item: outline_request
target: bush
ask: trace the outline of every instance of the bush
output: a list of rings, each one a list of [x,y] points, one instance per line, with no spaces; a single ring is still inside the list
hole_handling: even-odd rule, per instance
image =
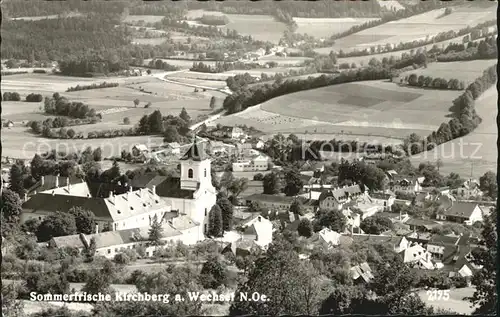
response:
[[[43,69],[37,69],[33,70],[33,73],[45,73],[43,74],[47,73],[47,71]]]
[[[15,92],[5,92],[3,95],[3,101],[21,101],[21,99],[19,93]]]
[[[78,85],[74,87],[71,87],[66,90],[66,92],[78,91],[85,90],[97,89],[104,88],[108,88],[117,87],[120,85],[117,83],[110,83],[105,82],[98,84],[84,85],[82,86]]]
[[[125,125],[129,125],[130,123],[130,119],[127,117],[126,116],[123,120],[123,122]]]
[[[265,176],[261,173],[258,173],[254,175],[253,180],[256,181],[263,181],[264,177]]]
[[[126,255],[128,254],[122,253],[117,253],[114,258],[114,262],[118,264],[126,265],[130,263],[130,258]]]

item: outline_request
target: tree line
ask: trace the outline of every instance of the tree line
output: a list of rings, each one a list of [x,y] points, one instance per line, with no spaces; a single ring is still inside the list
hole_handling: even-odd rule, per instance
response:
[[[244,89],[226,97],[223,103],[223,107],[230,113],[237,113],[247,108],[279,96],[295,92],[355,81],[383,79],[391,78],[390,71],[386,68],[375,68],[369,67],[364,69],[352,70],[345,72],[336,77],[330,77],[323,75],[319,77],[306,79],[288,80],[280,84],[275,83],[271,84],[266,84]]]
[[[484,71],[482,76],[478,78],[466,88],[465,92],[453,101],[453,106],[449,109],[456,115],[448,122],[442,123],[438,129],[424,139],[414,134],[405,139],[405,149],[409,155],[416,154],[428,150],[432,150],[434,146],[466,135],[472,131],[480,124],[481,120],[474,107],[474,101],[478,99],[481,94],[497,82],[496,64]],[[407,146],[411,144],[411,147]]]
[[[76,91],[87,90],[105,88],[117,87],[120,85],[117,83],[111,83],[103,82],[99,84],[96,83],[88,85],[81,85],[83,86],[78,85],[74,87],[71,87],[66,90],[66,92],[71,92]]]
[[[410,86],[421,87],[425,87],[437,89],[461,90],[465,89],[465,83],[455,78],[447,80],[443,78],[438,77],[434,78],[430,76],[425,76],[412,73],[401,80],[406,83]]]
[[[497,58],[498,50],[496,40],[494,36],[490,36],[476,44],[470,41],[466,49],[461,49],[466,47],[464,46],[455,46],[455,50],[451,49],[448,53],[437,55],[437,61],[442,62],[465,61],[480,59],[490,59]]]
[[[220,73],[233,70],[249,70],[258,68],[262,68],[262,65],[258,63],[247,63],[236,61],[238,62],[216,62],[214,66],[209,65],[202,62],[197,62],[199,63],[194,62],[192,68],[191,66],[190,71],[193,71],[207,73]],[[279,65],[275,62],[269,62],[265,64],[271,68],[276,67]]]
[[[52,97],[46,97],[44,103],[44,109],[45,113],[54,115],[65,116],[73,118],[82,119],[96,117],[97,115],[95,109],[91,108],[87,105],[81,102],[70,102],[67,98],[62,96],[58,93],[54,93]]]
[[[224,15],[211,15],[203,14],[203,16],[199,18],[195,19],[205,25],[217,26],[221,26],[225,25],[229,23],[229,19]]]

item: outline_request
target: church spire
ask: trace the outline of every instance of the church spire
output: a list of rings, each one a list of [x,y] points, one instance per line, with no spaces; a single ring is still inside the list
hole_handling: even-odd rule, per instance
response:
[[[182,160],[186,160],[201,161],[206,159],[207,157],[206,153],[203,148],[202,144],[198,141],[196,134],[194,134],[193,137],[193,143],[181,159]]]

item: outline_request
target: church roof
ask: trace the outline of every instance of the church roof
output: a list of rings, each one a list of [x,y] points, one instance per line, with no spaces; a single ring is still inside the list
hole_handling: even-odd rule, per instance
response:
[[[206,153],[206,149],[202,143],[197,140],[196,135],[193,141],[193,143],[182,157],[181,160],[185,160],[202,161],[208,158],[207,154]]]

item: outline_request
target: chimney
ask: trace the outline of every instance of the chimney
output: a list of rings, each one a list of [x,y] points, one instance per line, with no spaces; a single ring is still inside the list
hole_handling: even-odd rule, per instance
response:
[[[26,192],[24,195],[24,201],[26,202],[28,200],[28,196]]]
[[[43,186],[45,183],[44,176],[41,176],[41,185]]]
[[[129,186],[129,192],[132,192],[133,190],[132,186]]]
[[[55,187],[58,188],[59,186],[59,175],[56,175],[55,182]]]
[[[97,223],[95,227],[95,232],[96,234],[99,233],[99,226]]]
[[[66,184],[69,188],[70,184],[70,181],[69,177],[66,177]]]
[[[114,196],[113,191],[110,191],[109,198],[109,199],[114,205]]]
[[[258,217],[258,218],[259,223],[260,222],[262,221],[261,216]]]
[[[152,185],[152,191],[155,196],[156,194],[156,185]]]

